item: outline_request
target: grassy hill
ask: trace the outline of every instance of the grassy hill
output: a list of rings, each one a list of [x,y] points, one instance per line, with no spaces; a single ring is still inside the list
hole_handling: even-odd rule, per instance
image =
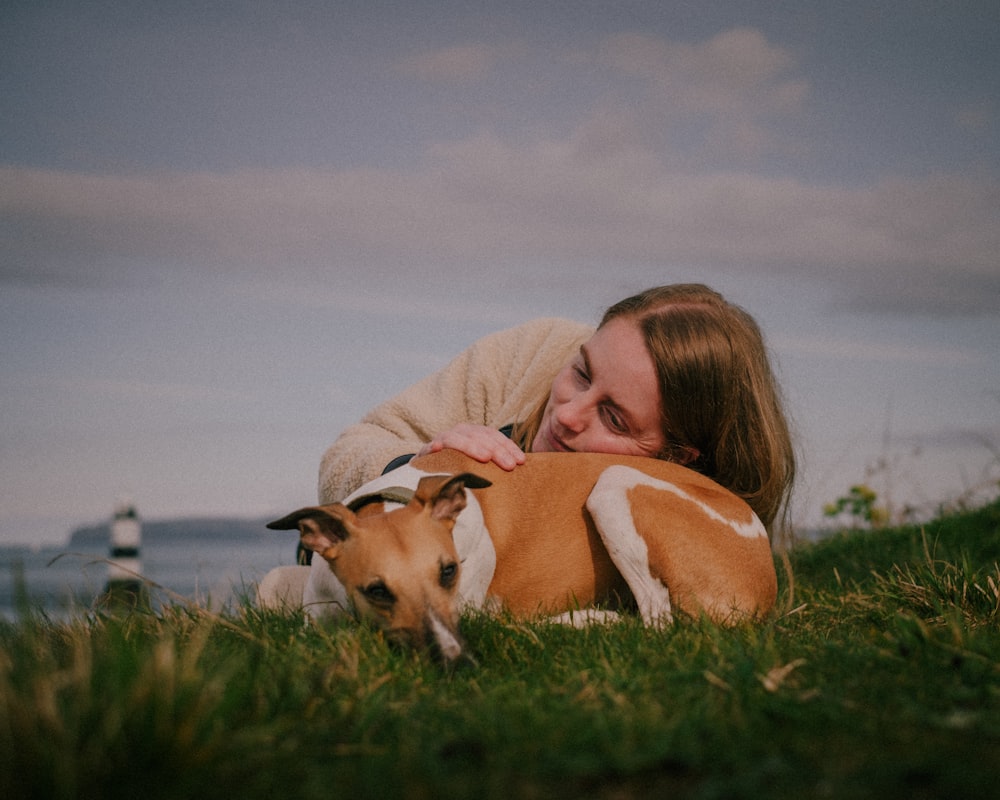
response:
[[[978,509],[946,515],[920,526],[908,526],[875,531],[844,531],[795,550],[793,560],[797,578],[815,588],[832,588],[838,581],[858,581],[865,583],[872,580],[872,572],[886,573],[896,564],[920,564],[931,560],[987,566],[1000,562],[1000,501]]]
[[[465,619],[464,632],[477,661],[447,672],[417,655],[392,651],[379,634],[352,624],[314,626],[244,605],[219,616],[195,607],[173,607],[160,614],[98,615],[58,624],[26,609],[20,621],[0,625],[0,795],[6,798],[239,797],[589,798],[1000,797],[1000,503],[918,527],[845,534],[795,549],[784,570],[778,611],[762,625],[724,629],[693,619],[658,632],[631,621],[585,630],[477,616]]]

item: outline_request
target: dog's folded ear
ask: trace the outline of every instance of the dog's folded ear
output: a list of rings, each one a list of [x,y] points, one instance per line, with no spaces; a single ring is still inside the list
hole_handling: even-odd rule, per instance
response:
[[[339,504],[325,507],[309,507],[301,509],[280,519],[267,524],[266,527],[273,530],[299,530],[302,544],[311,550],[329,558],[334,556],[328,550],[337,547],[350,536],[349,527],[355,515],[347,508]]]
[[[463,473],[456,475],[434,475],[421,478],[413,499],[431,509],[432,519],[454,521],[458,515],[466,506],[465,488],[476,489],[490,486],[491,482],[472,473]]]
[[[324,511],[319,507],[306,507],[291,513],[280,519],[267,523],[266,528],[273,530],[294,530],[299,528],[299,524],[302,519],[309,516],[313,516]]]

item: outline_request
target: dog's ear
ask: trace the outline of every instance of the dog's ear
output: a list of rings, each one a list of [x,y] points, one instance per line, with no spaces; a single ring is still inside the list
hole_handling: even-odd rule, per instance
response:
[[[455,476],[443,475],[428,476],[421,479],[413,498],[429,508],[433,519],[454,521],[466,505],[465,488],[479,489],[490,486],[491,482],[472,473],[463,473]]]
[[[350,537],[349,526],[355,515],[347,508],[339,504],[329,506],[303,508],[281,519],[267,524],[267,528],[275,530],[299,530],[302,543],[311,550],[327,557],[334,557],[327,552],[332,548],[336,548]]]
[[[466,472],[456,475],[452,480],[461,481],[466,488],[475,489],[487,488],[492,485],[492,482],[473,473]]]

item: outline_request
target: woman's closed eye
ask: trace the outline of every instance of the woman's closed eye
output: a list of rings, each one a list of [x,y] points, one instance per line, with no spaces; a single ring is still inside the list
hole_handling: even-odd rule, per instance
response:
[[[601,407],[600,414],[606,429],[618,435],[628,435],[630,430],[627,420],[614,404],[606,403]],[[577,383],[582,388],[589,388],[593,381],[585,357],[573,365],[573,373]]]
[[[609,430],[617,434],[624,435],[629,433],[628,425],[620,413],[612,407],[606,405],[602,410],[604,421]]]

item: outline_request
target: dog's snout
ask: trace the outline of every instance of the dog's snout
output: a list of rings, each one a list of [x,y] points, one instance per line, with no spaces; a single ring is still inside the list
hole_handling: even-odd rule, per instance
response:
[[[387,639],[390,645],[422,651],[444,664],[450,665],[464,655],[464,644],[455,624],[451,624],[432,609],[427,609],[417,624],[391,626],[384,629]]]
[[[447,623],[434,610],[428,610],[425,622],[428,644],[433,652],[445,663],[451,663],[461,656],[463,651],[463,644],[460,638],[456,627]]]

